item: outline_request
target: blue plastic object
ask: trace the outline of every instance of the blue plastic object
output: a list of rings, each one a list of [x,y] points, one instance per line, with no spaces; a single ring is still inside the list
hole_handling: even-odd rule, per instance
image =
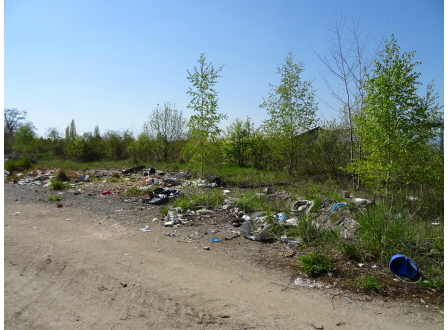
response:
[[[344,205],[343,203],[340,203],[333,205],[329,212],[328,211],[327,215],[330,215],[333,211],[338,210],[338,209],[343,207]]]
[[[397,275],[401,275],[411,279],[417,275],[418,269],[417,264],[412,260],[403,255],[399,254],[392,256],[389,266],[391,272]]]
[[[211,241],[214,242],[221,242],[221,240],[216,238],[211,238]]]

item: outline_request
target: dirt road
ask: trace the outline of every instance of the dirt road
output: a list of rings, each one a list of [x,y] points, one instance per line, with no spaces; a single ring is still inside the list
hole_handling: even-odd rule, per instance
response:
[[[343,297],[334,297],[334,311],[331,301],[331,290],[312,290],[300,287],[283,291],[281,285],[287,285],[290,279],[282,274],[249,264],[240,258],[231,258],[232,253],[215,253],[226,248],[225,244],[210,245],[210,251],[194,244],[179,244],[162,234],[163,228],[150,225],[152,232],[142,233],[137,225],[130,226],[77,208],[56,208],[54,204],[36,203],[29,201],[18,201],[5,195],[4,220],[4,329],[241,329],[320,329],[385,329],[443,329],[443,315],[424,306],[407,306],[395,301],[384,301],[378,298],[367,303]]]

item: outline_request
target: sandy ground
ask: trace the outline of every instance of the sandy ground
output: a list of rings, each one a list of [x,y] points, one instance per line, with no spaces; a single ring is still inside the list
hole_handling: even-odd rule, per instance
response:
[[[284,289],[291,279],[283,273],[252,264],[232,253],[238,246],[226,245],[228,241],[209,245],[210,250],[203,250],[204,243],[181,244],[163,234],[165,228],[149,224],[153,231],[145,233],[138,231],[142,224],[128,223],[74,206],[55,207],[54,203],[39,202],[30,198],[17,199],[9,195],[5,187],[4,214],[4,329],[268,329],[443,329],[443,316],[440,311],[417,304],[413,305],[379,298],[366,302],[338,296],[333,299],[334,310],[331,299],[336,290],[314,290],[291,285],[292,289]],[[246,240],[248,244],[258,244]]]

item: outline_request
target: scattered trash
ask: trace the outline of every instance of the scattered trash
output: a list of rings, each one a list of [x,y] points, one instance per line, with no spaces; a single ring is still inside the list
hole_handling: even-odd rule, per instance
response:
[[[127,174],[141,171],[146,168],[145,167],[144,165],[138,165],[132,168],[126,169],[122,171],[122,174]]]
[[[389,262],[389,267],[392,273],[396,275],[401,275],[411,279],[417,275],[418,269],[417,264],[412,260],[401,254],[397,254],[392,257],[390,263]]]
[[[329,215],[333,212],[343,207],[344,206],[346,205],[343,203],[339,203],[337,204],[332,206],[332,209],[331,207],[330,211],[326,214]]]
[[[281,235],[281,241],[285,243],[288,243],[288,239],[287,235],[283,235],[282,237]]]
[[[211,241],[214,242],[212,243],[221,242],[221,240],[216,238],[211,238]]]
[[[441,223],[435,222],[431,222],[432,225],[437,226]]]
[[[16,215],[20,214],[20,212],[16,212],[13,214],[10,215],[13,216],[18,216]]]
[[[249,239],[259,241],[263,241],[268,237],[270,225],[266,226],[262,231],[253,235],[250,234],[252,230],[251,231],[252,226],[250,221],[247,221],[243,223],[243,224],[240,228],[240,232],[242,237]]]
[[[70,221],[70,219],[65,219],[65,221]]]
[[[123,212],[123,209],[119,210],[114,211],[116,212]]]
[[[298,224],[298,220],[294,218],[290,219],[289,219],[284,222],[289,225],[296,226],[297,228]]]
[[[363,266],[365,265],[361,263],[360,263],[357,265],[361,268]]]
[[[276,190],[275,187],[269,187],[265,188],[264,192],[268,195],[270,195],[275,194]]]
[[[168,202],[171,199],[182,195],[184,194],[180,191],[170,188],[158,188],[153,191],[153,198],[149,203],[149,204],[156,205],[160,205]]]
[[[295,285],[298,286],[302,286],[310,288],[320,288],[325,286],[319,283],[315,281],[317,280],[310,281],[312,280],[306,279],[308,280],[304,280],[301,278],[297,278],[295,281]]]
[[[145,228],[143,228],[139,229],[143,232],[150,232],[152,231],[148,228],[150,227],[146,225]]]
[[[216,187],[226,187],[226,183],[221,179],[220,178],[213,175],[211,178],[210,184],[211,183],[215,183],[216,185]]]
[[[413,196],[406,196],[406,199],[413,201],[418,200],[418,198]]]
[[[350,198],[350,193],[346,191],[342,190],[341,193],[342,193],[342,197],[345,198]]]
[[[291,251],[287,251],[285,254],[285,257],[291,257],[296,253],[294,251],[290,250]]]
[[[204,250],[209,250],[211,249],[207,246],[204,246]]]
[[[230,190],[223,190],[224,195],[228,195],[232,192]]]
[[[302,213],[308,214],[314,205],[314,203],[313,201],[303,200],[298,200],[292,205],[291,212],[292,213],[297,215],[300,214],[304,214]]]
[[[396,217],[398,219],[400,219],[402,217],[401,213],[398,213]]]
[[[89,175],[84,174],[79,177],[77,178],[80,180],[84,181],[88,181]]]
[[[286,218],[286,217],[285,213],[278,213],[277,216],[277,222],[280,226],[281,225],[285,222]]]
[[[106,195],[111,193],[111,190],[110,190],[103,192],[102,195]]]
[[[242,219],[246,221],[250,221],[251,219],[248,215],[244,215],[243,214]]]
[[[229,240],[235,238],[239,236],[239,234],[235,234],[235,235],[227,237],[224,239]]]
[[[61,203],[57,203],[56,206],[60,208],[61,207],[63,207],[63,204]]]
[[[354,198],[352,201],[357,205],[359,206],[364,205],[370,202],[366,199],[358,198]]]

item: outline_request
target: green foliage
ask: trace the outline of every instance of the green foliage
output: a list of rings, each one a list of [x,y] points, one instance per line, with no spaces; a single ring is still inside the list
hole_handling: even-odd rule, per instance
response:
[[[64,182],[70,181],[70,179],[64,170],[61,169],[61,170],[56,173],[55,177],[55,181],[59,181]]]
[[[33,167],[33,163],[27,158],[21,158],[23,159],[16,160],[8,159],[4,164],[4,169],[10,172],[13,172],[21,170],[32,169]]]
[[[160,213],[161,211],[162,216],[166,216],[168,214],[169,208],[168,206],[164,206],[160,208]]]
[[[316,142],[314,148],[315,158],[313,162],[314,165],[321,167],[322,172],[330,173],[334,175],[338,174],[341,168],[345,167],[350,162],[350,140],[349,131],[343,126],[334,121],[332,122],[328,122],[319,130]]]
[[[375,293],[380,293],[384,290],[383,289],[379,282],[374,277],[370,276],[362,276],[362,277],[358,279],[358,283],[364,290],[369,291]]]
[[[171,202],[174,207],[180,207],[184,210],[193,209],[199,206],[210,207],[220,207],[224,201],[225,197],[221,189],[202,190],[202,189],[195,193],[187,195],[183,195],[176,198]]]
[[[229,126],[227,128],[226,137],[226,141],[224,146],[226,155],[233,162],[237,164],[241,167],[244,166],[248,166],[249,158],[250,160],[251,151],[254,147],[253,139],[255,131],[253,123],[250,122],[250,118],[248,116],[246,122],[244,122],[238,118]]]
[[[17,132],[14,138],[14,142],[12,146],[12,149],[19,152],[25,152],[23,153],[29,152],[33,149],[35,140],[37,137],[34,126],[30,123],[24,123],[18,127]]]
[[[334,267],[330,257],[320,251],[316,251],[306,255],[297,257],[300,263],[300,267],[303,272],[307,274],[312,276],[316,276],[324,273],[336,270],[336,268]]]
[[[51,186],[53,190],[61,190],[65,188],[66,188],[70,187],[62,182],[64,181],[60,181],[54,180],[51,182]]]
[[[53,195],[48,197],[49,201],[60,201],[62,200],[61,196],[57,195]]]
[[[168,157],[177,152],[180,145],[178,141],[185,138],[185,128],[186,120],[183,116],[182,111],[178,111],[175,104],[172,106],[169,102],[164,104],[163,109],[158,103],[149,117],[149,121],[145,123],[143,130],[146,135],[152,140],[151,146],[154,150],[160,159],[168,160]]]
[[[221,162],[222,156],[222,149],[217,147],[218,137],[221,132],[217,125],[223,120],[227,118],[226,114],[218,114],[217,93],[214,89],[218,77],[222,77],[218,74],[222,70],[222,66],[217,70],[214,69],[212,63],[205,63],[205,55],[201,53],[199,61],[200,66],[198,70],[195,66],[193,74],[189,70],[187,79],[193,84],[193,88],[189,87],[187,93],[193,98],[187,107],[198,113],[191,116],[188,125],[188,132],[189,142],[183,148],[184,157],[190,158],[190,161],[195,165],[199,165],[201,170],[201,177],[204,173],[204,169]]]
[[[127,195],[143,195],[147,194],[155,189],[154,187],[149,187],[146,189],[139,189],[139,187],[131,187],[127,189],[126,192]]]
[[[263,102],[260,107],[266,109],[271,118],[264,122],[264,128],[270,137],[272,154],[276,160],[286,162],[288,175],[291,175],[297,164],[298,157],[306,145],[299,136],[316,124],[315,114],[317,110],[317,104],[314,100],[314,91],[312,88],[312,81],[303,81],[301,75],[304,70],[304,66],[303,62],[299,62],[295,63],[294,56],[291,51],[285,59],[286,63],[279,67],[277,73],[281,75],[281,82],[279,86],[270,85],[271,89],[268,99]]]
[[[357,260],[358,258],[358,253],[359,253],[357,244],[355,242],[349,241],[342,241],[338,246],[338,247],[345,256],[350,259]]]
[[[118,172],[114,172],[114,174],[113,172],[111,177],[114,178],[120,178],[120,174]]]
[[[442,287],[444,286],[444,282],[443,279],[441,280],[435,280],[437,281],[429,280],[424,280],[420,282],[423,286],[431,288],[437,288]]]
[[[417,80],[421,73],[414,72],[414,68],[422,62],[410,63],[415,52],[400,54],[398,45],[392,35],[392,41],[386,41],[386,49],[380,53],[380,59],[375,62],[375,66],[371,75],[367,74],[362,86],[366,93],[362,114],[353,117],[355,125],[355,135],[362,145],[363,155],[362,159],[357,159],[347,167],[347,171],[354,171],[360,174],[364,182],[368,182],[379,192],[385,183],[386,191],[397,187],[400,183],[409,184],[418,178],[423,183],[428,183],[435,179],[443,179],[443,177],[432,177],[427,172],[426,179],[424,175],[428,160],[424,151],[428,148],[429,141],[435,136],[435,131],[431,128],[440,116],[438,112],[440,106],[434,104],[438,96],[433,96],[433,84],[429,85],[426,97],[422,98],[417,95],[417,85],[422,84]]]

